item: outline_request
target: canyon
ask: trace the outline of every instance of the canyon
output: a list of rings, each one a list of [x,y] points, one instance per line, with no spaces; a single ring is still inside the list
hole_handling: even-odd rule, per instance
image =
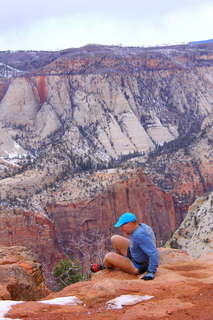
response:
[[[56,52],[0,52],[0,241],[3,246],[25,246],[37,254],[47,273],[51,272],[54,264],[62,258],[69,248],[71,238],[85,235],[89,237],[97,232],[102,233],[106,238],[118,231],[113,226],[120,214],[127,211],[135,213],[139,221],[147,223],[152,226],[156,234],[158,246],[163,245],[181,225],[187,215],[188,209],[197,197],[211,192],[213,185],[212,163],[213,125],[212,111],[213,107],[213,44],[186,45],[150,48],[128,48],[116,46],[88,45],[81,48],[72,48]]]

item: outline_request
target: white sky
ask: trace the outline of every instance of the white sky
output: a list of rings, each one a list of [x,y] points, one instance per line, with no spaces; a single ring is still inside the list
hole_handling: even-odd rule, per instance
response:
[[[0,51],[9,50],[53,50],[80,47],[90,43],[112,45],[135,46],[142,46],[170,44],[187,43],[191,41],[213,39],[213,0],[51,0],[5,0],[1,2],[0,17]]]

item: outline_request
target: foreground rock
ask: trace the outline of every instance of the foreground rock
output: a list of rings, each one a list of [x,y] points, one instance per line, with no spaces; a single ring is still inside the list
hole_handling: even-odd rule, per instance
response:
[[[212,320],[213,308],[212,302],[213,292],[213,253],[208,254],[196,259],[192,259],[185,251],[172,249],[160,249],[160,259],[161,263],[155,278],[153,281],[142,281],[140,276],[129,275],[119,270],[105,270],[93,275],[91,281],[74,284],[57,293],[52,293],[41,302],[29,302],[21,303],[13,307],[6,316],[6,317],[30,320],[39,319],[62,319],[66,320],[79,318],[92,320],[105,319],[134,320],[141,319],[160,320],[165,319],[180,320],[193,319]],[[122,296],[122,301],[126,300],[130,301],[133,296],[138,299],[139,295],[143,300],[137,303],[137,299],[132,305],[127,305],[108,303],[111,300],[119,297]],[[57,300],[47,301],[47,300],[59,298],[63,299],[67,299],[72,296],[72,302],[63,305]],[[50,304],[56,301],[58,304]]]
[[[50,292],[46,285],[45,279],[42,270],[41,264],[38,263],[38,257],[27,249],[23,247],[0,247],[0,300],[36,300],[40,299],[44,297]]]

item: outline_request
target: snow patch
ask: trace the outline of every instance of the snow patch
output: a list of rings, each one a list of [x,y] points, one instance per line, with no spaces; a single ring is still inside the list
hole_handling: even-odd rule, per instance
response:
[[[20,149],[20,145],[14,141],[13,140],[15,149]]]
[[[154,298],[154,296],[144,295],[146,296],[134,295],[121,295],[121,296],[111,300],[106,303],[109,305],[109,309],[122,309],[122,306],[125,305],[134,305],[140,302]]]
[[[0,157],[0,159],[2,159],[4,163],[9,164],[7,165],[12,165],[11,164],[15,166],[19,166],[16,164],[17,159],[13,159],[15,158],[11,159],[11,161],[6,160],[4,157]],[[8,168],[9,167],[5,166],[4,167],[8,169]]]
[[[7,300],[3,300],[1,301],[0,302],[0,320],[13,320],[10,318],[5,318],[4,315],[8,313],[11,308],[11,306],[16,304],[23,303],[23,301],[15,301]],[[15,320],[20,320],[18,319],[12,319]]]
[[[10,159],[17,158],[21,159],[22,157],[26,157],[28,152],[23,149],[22,149],[20,145],[14,141],[13,142],[13,146],[12,151],[11,153],[6,150],[3,151],[9,156],[6,157]]]
[[[18,153],[14,152],[16,153],[9,153],[8,151],[4,150],[7,155],[9,155],[6,157],[10,159],[18,157]]]
[[[121,295],[121,296],[111,300],[107,302],[108,306],[108,309],[122,309],[123,304],[124,305],[134,305],[140,302],[154,298],[154,296],[144,295],[146,296],[134,295]],[[77,305],[82,303],[82,301],[75,296],[71,296],[67,297],[62,297],[49,300],[46,300],[38,301],[38,303],[50,304],[55,305]],[[0,302],[0,320],[13,320],[10,318],[5,318],[4,315],[8,313],[12,306],[18,304],[25,302],[23,301],[19,301],[3,300],[1,301]],[[12,319],[15,320],[21,320],[19,319]]]
[[[49,300],[37,301],[40,303],[48,304],[65,305],[76,305],[82,303],[81,299],[80,301],[76,296],[72,296],[68,297],[62,297]]]
[[[25,71],[21,71],[10,66],[6,64],[2,63],[0,63],[0,76],[3,77],[9,78],[20,75],[21,74],[23,74],[27,72]]]

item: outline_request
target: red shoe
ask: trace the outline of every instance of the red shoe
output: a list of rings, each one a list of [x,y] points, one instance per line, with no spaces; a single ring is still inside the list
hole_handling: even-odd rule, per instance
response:
[[[91,264],[90,267],[91,272],[95,273],[106,268],[105,267],[103,264]]]

